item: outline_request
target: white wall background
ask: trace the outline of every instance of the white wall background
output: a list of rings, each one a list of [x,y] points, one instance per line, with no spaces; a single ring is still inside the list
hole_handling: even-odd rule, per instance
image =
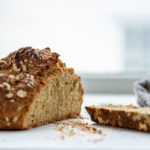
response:
[[[114,72],[123,70],[123,57],[122,32],[120,20],[133,16],[130,22],[134,22],[134,16],[139,17],[145,16],[150,14],[150,1],[142,0],[128,0],[124,1],[120,0],[0,0],[0,56],[4,56],[9,52],[17,49],[23,46],[32,46],[36,48],[43,48],[49,46],[52,50],[57,52],[61,55],[61,59],[66,62],[67,66],[74,67],[76,71],[81,72]]]

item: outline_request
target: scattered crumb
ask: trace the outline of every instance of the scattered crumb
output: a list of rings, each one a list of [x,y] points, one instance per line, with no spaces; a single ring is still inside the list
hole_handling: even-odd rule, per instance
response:
[[[83,119],[81,120],[85,119],[89,119],[90,118],[84,117],[81,115],[80,115],[76,118]]]
[[[64,139],[64,135],[61,135],[61,139],[63,140]]]
[[[59,137],[63,140],[67,137],[71,137],[77,135],[82,136],[86,136],[85,133],[93,135],[102,135],[102,130],[98,129],[95,129],[97,128],[90,126],[87,122],[86,124],[83,120],[84,118],[81,116],[78,117],[82,120],[74,120],[60,121],[55,122],[55,130],[59,131],[60,133],[61,131],[61,136]],[[91,138],[90,141],[95,142],[95,143],[102,140],[102,139],[98,137],[98,138],[95,139]],[[82,134],[78,134],[80,133],[76,131],[78,130],[82,132],[79,132]]]

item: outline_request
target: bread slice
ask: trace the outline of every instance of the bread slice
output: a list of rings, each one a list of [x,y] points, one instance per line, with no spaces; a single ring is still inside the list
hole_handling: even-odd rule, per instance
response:
[[[27,129],[55,121],[74,117],[80,114],[82,101],[83,97],[83,89],[80,81],[80,77],[74,74],[74,70],[71,68],[66,68],[64,64],[58,59],[59,55],[56,53],[52,53],[48,47],[42,50],[34,49],[31,47],[24,47],[10,54],[6,57],[0,60],[0,129]]]
[[[144,131],[150,132],[150,107],[138,107],[131,105],[124,106],[120,105],[110,105],[112,104],[105,106],[87,106],[85,107],[90,116],[92,121],[102,124],[106,124],[109,125],[122,127],[134,129]]]

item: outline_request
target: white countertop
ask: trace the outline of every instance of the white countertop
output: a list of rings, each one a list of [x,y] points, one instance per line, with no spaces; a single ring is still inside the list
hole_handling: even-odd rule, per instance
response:
[[[82,133],[82,137],[80,134],[81,131],[77,131],[75,132],[79,133],[74,136],[70,137],[66,137],[63,139],[60,138],[61,133],[53,129],[55,128],[54,124],[50,124],[39,127],[25,131],[0,131],[0,150],[7,150],[9,149],[14,150],[29,149],[27,150],[37,149],[41,150],[50,149],[93,149],[112,150],[116,150],[120,149],[127,150],[135,149],[146,150],[150,149],[150,145],[149,143],[150,137],[150,133],[147,133],[128,129],[118,128],[112,128],[109,126],[100,125],[96,125],[88,119],[85,119],[85,123],[86,121],[88,122],[93,126],[97,128],[102,130],[103,134],[99,135],[93,135],[86,133]],[[131,104],[131,103],[136,105],[136,98],[132,95],[95,95],[89,94],[84,96],[84,101],[82,110],[81,114],[86,117],[88,116],[84,108],[85,105],[102,104],[106,104],[110,103],[115,104]],[[97,142],[93,141],[97,139],[101,139]]]

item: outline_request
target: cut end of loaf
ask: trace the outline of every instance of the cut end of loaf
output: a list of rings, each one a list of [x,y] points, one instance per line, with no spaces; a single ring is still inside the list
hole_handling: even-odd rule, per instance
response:
[[[72,118],[77,116],[80,114],[81,108],[83,91],[82,91],[79,78],[78,77],[74,75],[72,70],[67,70],[53,74],[47,85],[43,88],[35,98],[35,99],[30,108],[30,110],[25,118],[24,123],[24,128],[28,128],[32,127],[37,126],[51,122],[68,118]]]
[[[110,125],[115,126],[127,128],[139,130],[143,131],[150,132],[150,107],[137,107],[133,105],[129,105],[125,106],[121,105],[113,105],[109,104],[111,105],[101,106],[86,106],[85,108],[89,114],[91,118],[91,120],[97,123],[102,124]]]

